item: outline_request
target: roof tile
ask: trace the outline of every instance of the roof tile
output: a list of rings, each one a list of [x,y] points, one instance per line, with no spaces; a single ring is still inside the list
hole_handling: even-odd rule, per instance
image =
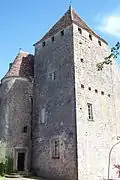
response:
[[[39,43],[44,41],[50,37],[55,35],[56,33],[69,26],[73,23],[84,29],[90,33],[91,34],[98,38],[100,40],[107,44],[109,44],[106,41],[99,36],[87,26],[87,25],[79,16],[72,8],[71,5],[68,10],[58,22],[43,36],[44,37],[33,45],[35,45]]]
[[[3,78],[3,79],[5,78],[14,76],[16,77],[20,76],[18,77],[27,77],[25,78],[33,77],[34,73],[34,56],[25,52],[20,52],[16,57],[10,68],[6,74]]]

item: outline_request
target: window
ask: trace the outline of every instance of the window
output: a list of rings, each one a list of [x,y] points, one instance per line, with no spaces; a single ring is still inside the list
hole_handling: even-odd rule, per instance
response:
[[[84,89],[84,85],[82,84],[81,83],[81,88]]]
[[[27,133],[27,126],[24,126],[23,129],[23,133]]]
[[[92,36],[93,35],[89,34],[89,38],[92,42]]]
[[[91,87],[87,88],[91,91]]]
[[[51,38],[53,43],[54,40],[54,36]]]
[[[92,122],[93,118],[93,113],[92,104],[89,103],[87,104],[88,108],[88,120],[91,120]]]
[[[9,63],[9,69],[12,67],[13,63]]]
[[[80,62],[84,62],[83,58],[79,59],[82,61]]]
[[[98,93],[98,91],[99,90],[95,89],[95,93]]]
[[[110,94],[108,94],[108,97],[110,97]]]
[[[52,158],[55,159],[59,159],[60,157],[60,144],[59,140],[55,140],[52,145]]]
[[[46,119],[45,115],[46,117],[45,108],[42,108],[40,112],[40,118],[39,116],[40,120],[39,118],[40,123],[43,123],[44,124],[46,120]]]
[[[81,28],[78,28],[78,31],[81,35],[82,33],[82,32]]]
[[[45,40],[43,43],[43,48],[45,45]]]
[[[104,93],[105,92],[101,91],[101,94],[104,95]]]
[[[99,46],[101,46],[101,41],[99,39],[98,42]]]
[[[61,31],[61,36],[64,36],[64,30]]]
[[[51,80],[55,80],[55,76],[56,78],[55,73],[56,72],[53,72],[49,74],[49,76]]]

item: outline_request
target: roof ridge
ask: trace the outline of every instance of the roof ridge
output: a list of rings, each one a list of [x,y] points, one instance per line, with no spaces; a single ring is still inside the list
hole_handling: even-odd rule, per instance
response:
[[[39,44],[38,43],[43,41],[47,39],[52,36],[53,36],[58,32],[72,24],[72,9],[70,6],[69,8],[59,20],[54,24],[42,38],[34,44],[33,45]]]
[[[74,23],[75,24],[84,29],[89,33],[93,35],[103,42],[108,45],[108,43],[93,31],[81,18],[73,9],[71,5],[70,4],[69,8],[64,14],[53,26],[39,41],[34,44],[34,45],[38,45],[37,44],[44,41],[50,37],[54,36],[55,34],[69,26]]]

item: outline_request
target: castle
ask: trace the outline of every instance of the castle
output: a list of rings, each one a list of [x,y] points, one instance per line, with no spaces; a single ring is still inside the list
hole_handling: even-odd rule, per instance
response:
[[[102,61],[110,54],[110,50],[106,41],[104,40],[89,28],[70,6],[68,10],[64,15],[49,31],[41,40],[34,44],[35,50],[34,56],[21,51],[16,57],[13,63],[11,63],[8,71],[1,81],[0,90],[0,139],[4,138],[7,143],[7,153],[13,160],[13,170],[22,171],[33,171],[38,175],[47,179],[70,180],[100,180],[107,179],[108,167],[108,157],[110,149],[118,140],[120,133],[120,73],[114,59],[112,65],[105,65],[102,71],[98,71],[96,64]],[[114,179],[118,177],[114,164],[120,164],[120,157],[119,144],[114,149],[111,155],[110,168],[110,178]]]

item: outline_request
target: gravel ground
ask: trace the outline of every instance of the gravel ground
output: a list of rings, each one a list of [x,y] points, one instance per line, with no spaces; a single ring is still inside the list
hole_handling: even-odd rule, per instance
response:
[[[2,180],[45,180],[45,179],[41,179],[41,178],[35,178],[33,177],[33,178],[32,177],[31,178],[23,178],[21,177],[21,178],[3,178]],[[1,180],[1,179],[0,180]]]

